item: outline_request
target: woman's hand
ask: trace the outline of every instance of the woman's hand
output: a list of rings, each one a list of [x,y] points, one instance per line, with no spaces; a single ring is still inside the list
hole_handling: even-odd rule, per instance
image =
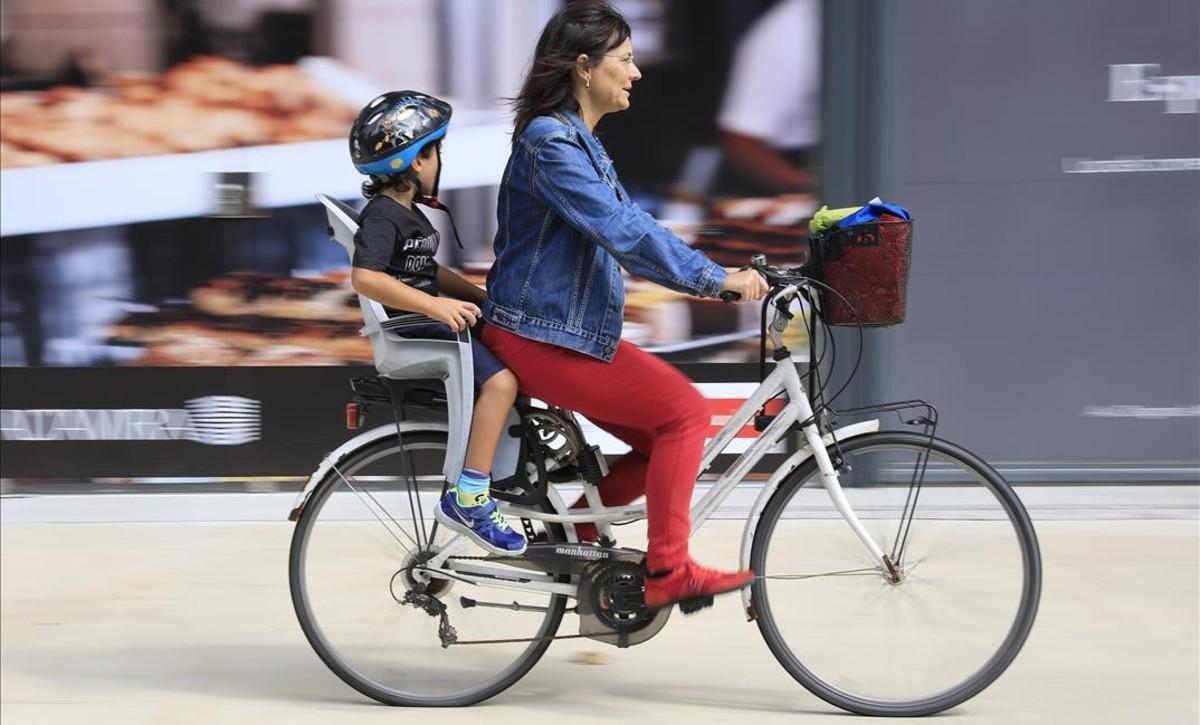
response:
[[[456,333],[475,325],[481,316],[481,311],[475,304],[449,297],[433,297],[424,313],[429,317],[446,324]]]
[[[742,269],[740,270],[729,270],[722,288],[722,292],[733,292],[740,295],[740,301],[755,301],[763,298],[769,290],[768,286],[763,276],[753,269]]]

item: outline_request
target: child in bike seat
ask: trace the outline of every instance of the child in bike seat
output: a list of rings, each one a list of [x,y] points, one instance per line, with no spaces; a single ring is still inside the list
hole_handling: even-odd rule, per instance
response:
[[[452,112],[450,104],[417,91],[387,92],[370,102],[359,114],[350,132],[350,154],[357,170],[370,178],[363,183],[363,194],[369,200],[362,212],[355,242],[351,280],[355,291],[382,304],[388,313],[417,312],[438,322],[400,329],[402,336],[454,340],[461,329],[470,328],[475,382],[478,390],[464,467],[457,483],[449,489],[434,511],[441,524],[465,535],[490,553],[521,554],[527,546],[524,536],[508,524],[489,495],[490,471],[504,422],[517,397],[517,377],[480,343],[481,309],[486,292],[435,261],[440,236],[416,203],[444,210],[436,198],[441,168],[441,146]]]

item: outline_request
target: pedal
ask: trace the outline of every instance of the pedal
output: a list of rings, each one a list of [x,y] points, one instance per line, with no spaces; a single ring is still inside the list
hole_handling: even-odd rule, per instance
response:
[[[680,611],[685,615],[694,613],[713,605],[714,599],[713,595],[705,595],[691,598],[679,601],[678,604]]]

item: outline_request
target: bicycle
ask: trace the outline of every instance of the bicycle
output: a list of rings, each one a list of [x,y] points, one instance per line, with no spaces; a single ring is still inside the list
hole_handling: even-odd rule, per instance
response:
[[[835,412],[824,399],[818,364],[808,372],[815,408],[781,336],[797,314],[815,331],[820,282],[799,269],[773,268],[757,257],[754,264],[771,286],[763,305],[763,364],[769,337],[774,368],[705,448],[700,473],[709,469],[739,430],[752,423],[760,434],[713,483],[691,510],[693,535],[770,450],[798,429],[803,443],[764,482],[747,517],[739,549],[740,562],[758,575],[741,596],[742,607],[784,669],[813,694],[842,709],[865,715],[928,715],[956,706],[982,691],[1012,663],[1032,628],[1040,598],[1041,562],[1036,535],[1021,501],[998,473],[981,458],[936,436],[936,408],[920,400]],[[458,374],[448,362],[445,389],[398,376],[352,381],[356,396],[346,410],[351,428],[373,407],[390,407],[394,420],[359,435],[325,457],[296,500],[289,570],[292,600],[303,631],[322,661],[352,688],[385,704],[419,706],[460,706],[480,702],[512,686],[532,668],[555,639],[585,637],[623,648],[644,643],[664,628],[673,608],[647,610],[642,599],[644,552],[617,545],[612,527],[645,518],[645,506],[603,507],[596,486],[607,472],[604,456],[584,439],[573,413],[520,400],[498,455],[493,492],[512,521],[518,518],[531,542],[522,557],[486,555],[432,519],[433,506],[460,465],[465,419],[453,409],[469,393],[451,394],[451,383],[471,385],[466,333],[444,346],[459,347]],[[370,301],[362,298],[367,333],[384,348],[402,345],[388,328],[406,321],[374,320]],[[878,418],[838,427],[836,417],[894,411],[913,431],[881,431]],[[336,240],[352,238],[353,211],[323,196]],[[582,485],[589,507],[569,510],[556,487],[569,481]],[[598,543],[578,543],[571,523],[595,522],[602,536]],[[935,584],[965,598],[964,603],[933,601]],[[557,634],[568,611],[580,619],[576,634]],[[785,393],[786,404],[772,415],[763,415],[767,402]],[[450,423],[427,415],[449,407]]]

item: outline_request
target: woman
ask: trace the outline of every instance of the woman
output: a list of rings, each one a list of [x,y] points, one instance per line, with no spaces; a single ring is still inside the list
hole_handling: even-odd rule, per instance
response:
[[[623,505],[646,493],[649,536],[645,600],[652,609],[680,602],[689,611],[711,604],[712,596],[749,585],[752,572],[724,573],[699,566],[688,556],[689,508],[711,414],[705,400],[679,371],[620,338],[625,290],[618,266],[669,288],[710,298],[731,290],[747,301],[761,299],[768,290],[762,277],[752,270],[727,272],[654,221],[630,200],[593,130],[603,115],[628,109],[632,85],[642,77],[635,64],[629,26],[619,12],[604,2],[573,2],[557,13],[542,30],[528,76],[517,100],[512,152],[500,186],[495,261],[489,275],[483,341],[516,375],[525,394],[580,413],[631,445],[633,451],[617,462],[599,488],[605,505]],[[595,539],[594,528],[580,526],[580,536]]]

